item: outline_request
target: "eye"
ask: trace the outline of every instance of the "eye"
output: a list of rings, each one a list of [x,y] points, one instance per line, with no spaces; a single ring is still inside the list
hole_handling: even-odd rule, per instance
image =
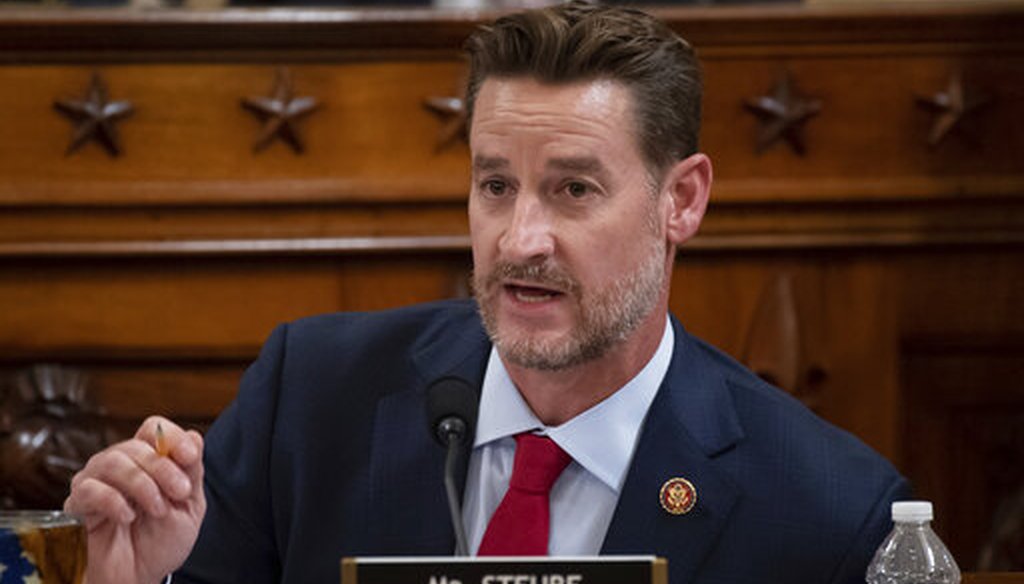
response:
[[[592,193],[594,189],[587,183],[579,181],[571,181],[566,184],[564,188],[565,193],[576,200],[587,196]]]
[[[491,196],[500,197],[506,194],[508,190],[508,183],[500,179],[490,179],[483,182],[481,186],[485,193]]]

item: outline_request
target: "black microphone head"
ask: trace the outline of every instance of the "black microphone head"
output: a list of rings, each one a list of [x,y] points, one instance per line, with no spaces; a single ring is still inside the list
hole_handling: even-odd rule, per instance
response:
[[[460,429],[457,423],[453,424],[453,420],[459,420],[465,425],[462,440],[471,440],[474,431],[478,407],[478,395],[474,388],[465,380],[455,377],[445,377],[433,382],[427,389],[427,418],[429,431],[442,446],[447,446],[444,436]]]

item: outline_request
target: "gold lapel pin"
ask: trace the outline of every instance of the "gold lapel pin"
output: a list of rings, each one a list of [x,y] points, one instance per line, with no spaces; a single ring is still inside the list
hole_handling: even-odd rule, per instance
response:
[[[662,508],[667,512],[673,515],[682,515],[691,511],[695,504],[697,499],[697,493],[695,488],[691,482],[684,478],[676,477],[668,480],[664,483],[660,491],[659,498]]]

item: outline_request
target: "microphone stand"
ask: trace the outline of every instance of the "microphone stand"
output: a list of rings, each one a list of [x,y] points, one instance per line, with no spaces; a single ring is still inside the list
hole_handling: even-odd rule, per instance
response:
[[[455,555],[464,557],[469,555],[468,546],[461,510],[461,504],[455,478],[457,468],[460,457],[460,452],[466,433],[466,425],[463,420],[453,416],[441,421],[438,427],[438,434],[447,447],[444,475],[444,481],[449,510],[455,533],[456,541]]]

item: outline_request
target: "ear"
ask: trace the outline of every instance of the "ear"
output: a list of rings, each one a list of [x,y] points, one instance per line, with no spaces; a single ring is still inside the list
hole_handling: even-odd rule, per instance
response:
[[[704,154],[698,152],[675,164],[668,172],[662,188],[668,195],[668,214],[666,218],[666,235],[669,241],[677,246],[682,244],[694,236],[698,230],[704,215],[708,202],[712,180],[712,165],[710,159]]]

